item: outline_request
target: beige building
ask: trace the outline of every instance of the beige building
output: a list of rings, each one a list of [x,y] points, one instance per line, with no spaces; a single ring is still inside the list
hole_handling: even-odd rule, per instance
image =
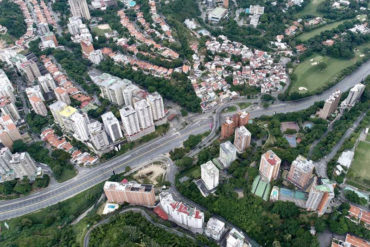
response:
[[[61,101],[67,104],[68,105],[72,104],[71,103],[70,97],[69,96],[67,90],[61,87],[58,87],[54,89],[54,92],[56,97],[58,101]]]
[[[0,100],[0,110],[3,115],[8,115],[13,119],[11,120],[16,121],[20,119],[20,116],[18,111],[15,105],[11,101],[8,97],[1,97]]]
[[[154,187],[151,185],[143,185],[131,182],[124,182],[120,183],[107,181],[104,186],[104,191],[109,203],[112,202],[120,204],[127,203],[135,205],[148,206],[155,206],[155,198]]]
[[[339,90],[337,90],[326,100],[323,108],[319,113],[320,118],[325,119],[326,119],[332,114],[335,112],[338,106],[341,96],[341,91]]]
[[[0,140],[4,145],[5,146],[9,148],[12,148],[13,144],[14,141],[23,139],[22,138],[21,135],[18,129],[9,115],[2,115],[4,116],[0,117]]]
[[[235,130],[234,143],[234,145],[239,153],[241,153],[245,151],[250,145],[251,141],[251,134],[243,125]]]
[[[313,162],[300,155],[292,162],[290,169],[287,179],[295,185],[302,189],[305,188],[312,176],[314,166]]]
[[[71,11],[73,17],[82,17],[88,20],[92,19],[91,18],[86,0],[68,0],[69,3]]]
[[[262,154],[260,164],[259,170],[262,177],[264,179],[270,182],[271,181],[277,179],[279,172],[281,161],[281,160],[272,150],[268,150],[266,153]]]
[[[31,96],[29,99],[31,105],[35,113],[42,116],[47,116],[47,109],[43,101],[39,97],[35,96]]]
[[[26,76],[28,81],[31,82],[32,82],[37,78],[41,76],[41,74],[37,65],[34,61],[30,60],[26,62],[25,62],[20,65],[20,69]]]

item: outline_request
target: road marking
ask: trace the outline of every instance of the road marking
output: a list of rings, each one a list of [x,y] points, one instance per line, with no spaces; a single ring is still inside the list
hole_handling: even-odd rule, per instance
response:
[[[128,163],[134,161],[134,160],[143,156],[153,151],[154,150],[150,150],[148,151],[143,153],[121,164],[113,166],[114,167],[105,167],[109,169],[108,170],[93,177],[88,180],[66,190],[61,192],[56,195],[47,198],[38,202],[18,208],[6,211],[0,212],[0,215],[20,210],[24,210],[24,208],[31,207],[42,203],[50,200],[58,196],[65,194],[70,191],[79,187],[95,179],[98,179],[99,177],[108,173],[112,173],[112,170],[120,168],[124,166]],[[165,142],[158,146],[157,145],[157,149],[175,140],[187,135],[188,134],[183,134],[173,140],[169,140]],[[97,184],[95,184],[90,187],[87,187],[80,191],[71,195],[71,196],[65,199],[64,200],[68,199],[92,187]],[[3,207],[12,205],[13,204],[9,204],[1,205],[0,208]],[[193,129],[193,130],[197,130],[201,128],[199,126],[198,128]],[[28,200],[34,199],[38,199],[36,198],[29,198]],[[52,203],[52,205],[56,204],[57,203]],[[25,200],[21,201],[24,203]]]

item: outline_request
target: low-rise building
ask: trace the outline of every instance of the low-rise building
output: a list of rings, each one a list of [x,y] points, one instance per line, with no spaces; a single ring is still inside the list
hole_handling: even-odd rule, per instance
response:
[[[215,218],[210,218],[205,229],[205,235],[219,242],[225,230],[225,223]]]
[[[250,244],[245,242],[245,237],[243,233],[241,232],[240,232],[234,228],[229,232],[229,233],[226,240],[226,247],[250,247]]]
[[[155,205],[155,196],[154,189],[153,185],[143,185],[132,182],[122,181],[121,183],[106,181],[104,187],[104,191],[107,198],[108,202],[111,202],[120,204],[127,203],[131,204],[151,207]]]

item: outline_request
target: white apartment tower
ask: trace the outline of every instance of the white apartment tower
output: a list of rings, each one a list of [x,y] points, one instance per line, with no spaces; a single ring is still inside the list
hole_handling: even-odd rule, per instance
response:
[[[29,99],[31,105],[35,113],[42,116],[47,116],[47,109],[43,101],[39,97],[35,96],[30,96]]]
[[[68,1],[70,6],[71,12],[74,17],[82,17],[88,20],[92,19],[91,18],[86,0],[70,0]]]
[[[42,93],[41,89],[39,85],[35,85],[35,86],[25,88],[27,89],[25,90],[28,97],[28,98],[33,97],[37,97],[41,99],[43,101],[45,100]]]
[[[62,101],[56,101],[56,102],[50,105],[49,104],[49,108],[54,118],[54,120],[59,126],[63,126],[63,120],[60,114],[58,113],[60,112],[67,107],[67,104]]]
[[[236,160],[237,156],[236,154],[237,150],[233,144],[229,141],[225,142],[220,145],[220,150],[219,159],[225,168],[229,167],[232,162]]]
[[[88,141],[89,139],[89,135],[88,128],[89,120],[87,115],[86,114],[82,114],[78,112],[75,112],[71,117],[71,121],[73,121],[74,133],[75,138],[81,141]]]
[[[113,142],[114,142],[122,138],[123,137],[119,122],[112,112],[107,112],[101,116],[102,118],[105,130],[108,134]]]
[[[15,102],[14,89],[13,85],[12,84],[8,78],[5,72],[1,69],[0,70],[0,97],[9,97],[9,99],[13,102]]]
[[[342,106],[347,106],[351,107],[355,105],[355,104],[360,98],[364,91],[366,86],[360,83],[358,83],[350,90],[348,95],[346,99],[343,101]]]
[[[40,76],[37,78],[40,85],[42,89],[45,93],[47,93],[55,89],[56,87],[56,86],[55,82],[50,73],[47,74],[42,76]]]
[[[147,101],[143,99],[135,103],[135,109],[137,112],[138,117],[140,126],[141,129],[143,130],[151,128],[154,132],[154,127],[153,116],[151,108]]]
[[[207,163],[201,165],[201,178],[205,185],[208,190],[211,190],[217,187],[219,183],[219,172],[218,168],[214,165],[212,161],[208,161]]]
[[[241,153],[245,151],[250,145],[251,139],[251,134],[243,125],[235,130],[234,145],[239,153]]]
[[[125,134],[127,137],[132,136],[139,133],[140,132],[140,128],[138,116],[137,112],[136,112],[131,105],[125,107],[120,110],[121,119],[123,124],[123,127]]]
[[[100,122],[96,121],[89,124],[88,123],[88,128],[90,135],[91,141],[94,146],[97,150],[102,150],[108,147],[109,145],[109,141],[106,133],[103,128],[103,126]]]
[[[14,104],[10,99],[9,97],[1,97],[0,100],[0,110],[3,115],[8,115],[13,119],[11,120],[16,121],[20,119],[20,116],[18,111]]]
[[[155,92],[156,93],[150,94],[147,98],[147,100],[152,110],[153,116],[154,121],[157,121],[163,119],[165,116],[164,106],[162,97],[159,93]]]
[[[58,101],[61,101],[67,104],[68,105],[72,104],[71,103],[70,97],[69,96],[67,90],[61,87],[58,87],[54,89],[54,92],[56,97]]]

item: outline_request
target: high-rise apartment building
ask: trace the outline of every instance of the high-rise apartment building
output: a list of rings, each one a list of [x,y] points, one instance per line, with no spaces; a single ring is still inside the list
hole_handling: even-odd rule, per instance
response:
[[[205,229],[205,233],[208,237],[212,238],[217,241],[220,241],[222,236],[226,229],[225,227],[225,223],[213,217],[208,220],[207,225]]]
[[[237,113],[239,114],[239,121],[238,126],[244,126],[248,124],[250,117],[250,113],[248,113],[244,111],[242,112]]]
[[[2,115],[0,118],[0,140],[3,145],[11,149],[14,141],[22,139],[21,135],[18,129],[9,115]]]
[[[68,0],[69,3],[71,11],[73,17],[82,17],[88,20],[91,18],[86,0]]]
[[[41,74],[37,65],[33,60],[28,60],[28,61],[21,64],[20,65],[19,67],[21,71],[25,74],[29,82],[31,83],[37,78],[40,76],[41,76]]]
[[[356,102],[360,99],[364,91],[366,86],[360,83],[358,83],[350,90],[348,95],[346,99],[342,102],[342,106],[346,107],[350,107],[354,106]]]
[[[319,114],[320,118],[325,119],[333,113],[334,113],[338,106],[341,96],[341,91],[339,90],[337,90],[326,100],[323,108],[320,112]]]
[[[60,114],[61,111],[67,107],[67,104],[65,102],[61,101],[56,101],[56,102],[50,105],[49,104],[49,108],[54,118],[54,120],[58,125],[62,127],[63,126],[63,122],[62,118]]]
[[[236,152],[237,154],[237,150],[233,144],[229,141],[228,141],[221,144],[220,147],[219,159],[225,168],[228,168],[232,162],[236,160],[237,157]]]
[[[37,173],[37,169],[34,161],[28,153],[18,153],[12,154],[8,148],[5,147],[0,150],[0,182],[12,180],[17,178],[22,180],[24,176],[28,177],[31,181],[35,179]]]
[[[126,136],[128,139],[129,140],[131,140],[131,137],[139,133],[140,131],[140,126],[138,116],[136,110],[135,111],[131,105],[125,107],[120,110],[121,119],[123,124],[123,128]]]
[[[78,35],[80,32],[79,26],[83,24],[81,18],[77,16],[74,16],[69,18],[69,23],[67,25],[69,33],[73,36],[76,35]]]
[[[7,97],[13,102],[15,102],[14,89],[13,85],[12,84],[8,78],[5,72],[1,69],[0,70],[0,97]]]
[[[107,112],[101,116],[104,126],[105,131],[106,131],[113,142],[115,142],[123,137],[119,122],[112,112]]]
[[[104,186],[104,191],[107,198],[108,202],[112,202],[120,204],[127,203],[135,205],[148,206],[150,207],[155,205],[155,196],[154,189],[153,185],[143,185],[131,182],[120,183],[107,181]]]
[[[232,229],[229,233],[226,239],[226,247],[249,247],[252,245],[245,243],[245,237],[242,232],[237,231],[235,228],[232,228]]]
[[[72,104],[71,103],[70,97],[69,96],[67,90],[61,87],[56,87],[54,90],[55,95],[58,101],[61,101],[67,104],[68,105]]]
[[[281,161],[281,160],[272,150],[268,150],[266,153],[262,154],[260,162],[259,172],[263,179],[268,181],[269,182],[273,180],[277,179],[280,167]]]
[[[41,99],[43,101],[45,100],[41,90],[41,87],[39,85],[35,85],[35,86],[25,88],[27,89],[25,90],[28,98],[32,97],[36,97]]]
[[[208,161],[207,163],[201,165],[201,178],[205,185],[208,190],[212,190],[218,186],[219,182],[219,172],[218,168],[214,165],[212,161]]]
[[[155,92],[156,93],[150,94],[147,98],[147,100],[151,108],[153,115],[153,120],[156,121],[163,119],[165,116],[164,106],[162,97],[159,93]]]
[[[151,108],[151,107],[147,101],[143,99],[134,104],[135,108],[136,111],[138,116],[139,122],[140,127],[143,132],[144,130],[146,135],[147,134],[155,131],[155,130],[152,111]]]
[[[228,9],[229,5],[229,0],[223,0],[223,7],[227,9]]]
[[[88,129],[89,119],[86,113],[82,113],[76,112],[70,118],[73,123],[74,131],[73,131],[75,138],[81,141],[88,141],[89,139],[89,133]]]
[[[235,132],[234,141],[234,145],[239,153],[241,153],[245,151],[250,145],[251,141],[251,134],[244,126],[240,126],[242,127],[236,128]]]
[[[90,134],[91,141],[94,146],[97,150],[102,150],[106,149],[109,145],[109,141],[106,133],[103,128],[103,126],[99,121],[95,121],[88,124],[88,130]]]
[[[10,97],[1,97],[0,100],[0,110],[3,115],[9,115],[12,119],[15,122],[20,119],[20,116],[18,111],[16,107],[13,102],[8,98]]]
[[[51,75],[52,74],[48,73],[46,74],[37,78],[40,85],[42,89],[45,93],[47,93],[53,90],[57,87],[54,80]]]
[[[306,187],[308,183],[312,176],[314,166],[313,162],[300,155],[292,162],[288,175],[287,179],[291,182],[298,187],[302,189]]]
[[[58,114],[58,115],[60,118],[62,125],[61,123],[61,127],[72,133],[74,133],[74,125],[72,119],[71,121],[71,116],[77,112],[77,109],[73,107],[69,106],[65,106]]]
[[[194,229],[202,229],[204,224],[204,213],[197,209],[186,205],[182,202],[174,200],[172,194],[168,192],[163,192],[159,194],[160,200],[160,206],[163,210],[169,217],[170,220],[178,224],[193,228]]]
[[[322,216],[326,211],[331,201],[335,196],[334,190],[335,184],[330,182],[328,179],[323,179],[319,181],[319,185],[317,182],[317,178],[315,177],[310,190],[308,198],[306,202],[306,206],[307,210],[312,211],[317,211],[318,215],[318,216]]]
[[[225,139],[229,137],[234,133],[235,127],[235,123],[229,118],[222,124],[221,129],[221,139]]]
[[[39,97],[35,96],[30,96],[29,99],[31,105],[35,113],[42,116],[47,116],[47,109],[43,101]]]
[[[137,86],[133,84],[129,84],[123,91],[124,101],[126,106],[131,105],[133,105],[133,96],[135,93],[136,92],[140,90],[141,89]]]

